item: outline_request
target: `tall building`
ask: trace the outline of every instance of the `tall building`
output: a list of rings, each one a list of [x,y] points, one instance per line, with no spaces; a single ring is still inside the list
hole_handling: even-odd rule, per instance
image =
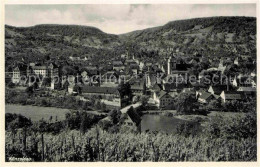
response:
[[[175,70],[176,68],[176,59],[175,59],[172,57],[171,56],[168,60],[167,65],[168,71],[167,69],[167,74],[170,75],[172,70]]]
[[[26,75],[26,66],[22,65],[18,65],[13,69],[12,74],[12,80],[11,80],[12,82],[17,84],[21,82],[21,79],[23,79],[23,76]]]

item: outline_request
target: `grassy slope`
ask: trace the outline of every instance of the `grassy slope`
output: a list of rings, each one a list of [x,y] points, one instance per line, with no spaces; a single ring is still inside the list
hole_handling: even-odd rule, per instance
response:
[[[135,44],[143,48],[148,49],[155,49],[171,47],[174,48],[180,48],[181,51],[185,52],[189,52],[189,50],[205,50],[212,54],[220,50],[224,51],[228,53],[235,49],[242,54],[247,52],[255,54],[256,48],[256,39],[255,41],[256,33],[256,18],[248,17],[210,17],[208,18],[203,18],[183,20],[174,21],[170,22],[163,26],[136,31],[121,35],[121,39],[123,39],[129,43]]]

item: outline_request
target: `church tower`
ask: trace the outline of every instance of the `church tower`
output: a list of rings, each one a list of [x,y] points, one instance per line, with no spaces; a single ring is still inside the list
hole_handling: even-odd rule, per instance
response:
[[[171,57],[168,59],[168,61],[167,65],[168,71],[167,72],[169,76],[171,74],[172,70],[175,70],[176,68],[176,60]]]

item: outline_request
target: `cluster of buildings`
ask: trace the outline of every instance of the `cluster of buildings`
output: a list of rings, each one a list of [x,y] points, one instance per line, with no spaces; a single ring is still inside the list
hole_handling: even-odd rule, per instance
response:
[[[82,96],[84,98],[99,97],[105,105],[117,108],[123,108],[134,96],[139,97],[145,95],[149,96],[151,100],[151,104],[163,109],[171,109],[174,105],[174,101],[178,95],[183,92],[191,92],[195,94],[199,103],[206,104],[215,99],[220,99],[224,102],[232,100],[242,100],[249,96],[255,96],[256,92],[256,76],[255,69],[251,69],[245,74],[237,71],[231,82],[227,82],[223,84],[205,83],[201,82],[206,74],[224,74],[234,66],[239,67],[244,62],[248,62],[252,64],[252,68],[256,66],[254,61],[249,61],[250,56],[246,55],[239,56],[234,59],[222,57],[220,60],[213,58],[206,58],[211,62],[218,62],[218,65],[211,68],[200,70],[192,83],[190,78],[191,74],[191,69],[200,65],[206,59],[198,54],[186,58],[177,52],[165,57],[157,62],[136,59],[135,56],[124,58],[120,57],[107,63],[104,67],[90,66],[85,67],[75,75],[63,75],[61,68],[53,63],[38,65],[31,63],[26,66],[17,66],[13,68],[12,77],[12,82],[17,84],[21,82],[21,75],[30,76],[32,75],[51,78],[50,89],[57,89],[62,88],[67,90],[69,94]],[[118,88],[120,83],[129,84],[131,95],[122,95]],[[56,82],[55,76],[61,77],[60,82]],[[25,85],[30,86],[30,83],[26,82]],[[39,81],[39,87],[42,85]]]

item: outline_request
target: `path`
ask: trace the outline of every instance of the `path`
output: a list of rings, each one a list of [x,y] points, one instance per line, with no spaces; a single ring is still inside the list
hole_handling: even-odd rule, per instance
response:
[[[138,102],[136,103],[125,107],[120,110],[122,112],[120,113],[124,113],[123,114],[127,112],[130,107],[136,108],[142,105],[141,102]]]

